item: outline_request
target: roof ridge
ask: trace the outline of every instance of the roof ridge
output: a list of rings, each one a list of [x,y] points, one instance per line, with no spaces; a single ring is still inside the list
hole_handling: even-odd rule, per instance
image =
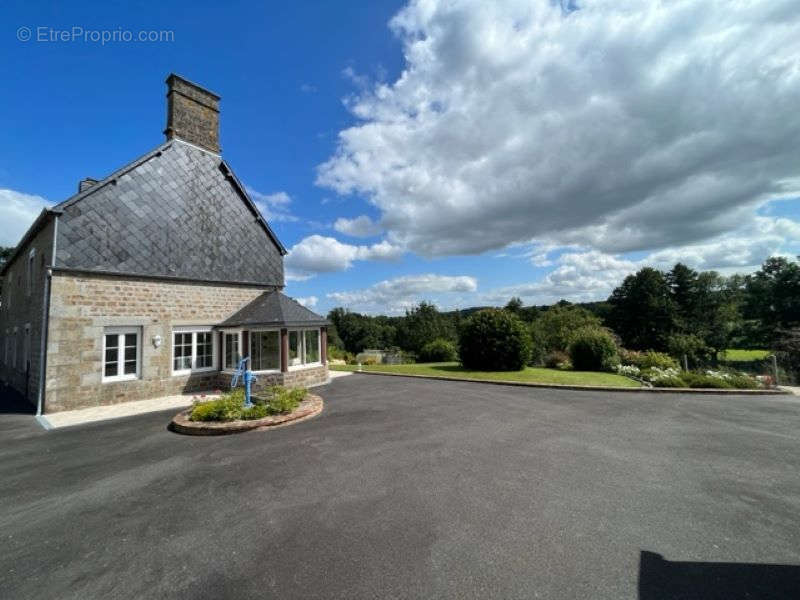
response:
[[[88,188],[77,193],[49,209],[51,212],[60,212],[65,208],[70,206],[87,197],[132,170],[154,157],[159,156],[172,145],[173,140],[168,140],[141,156],[126,164],[109,175]]]

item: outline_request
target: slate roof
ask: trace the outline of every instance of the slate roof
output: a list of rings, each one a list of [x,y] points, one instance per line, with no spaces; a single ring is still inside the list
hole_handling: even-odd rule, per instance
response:
[[[56,268],[106,273],[165,277],[203,281],[247,283],[282,287],[284,283],[283,258],[287,251],[274,234],[227,164],[217,155],[178,140],[171,140],[53,208],[52,212],[59,215],[57,237]]]
[[[218,327],[263,326],[319,326],[329,324],[327,320],[301,305],[296,301],[277,291],[272,291],[263,294],[244,307],[224,322]]]

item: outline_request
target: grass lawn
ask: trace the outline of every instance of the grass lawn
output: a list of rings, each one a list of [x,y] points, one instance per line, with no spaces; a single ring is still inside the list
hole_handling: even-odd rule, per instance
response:
[[[493,380],[553,384],[607,386],[632,387],[640,387],[640,383],[613,373],[587,372],[542,368],[527,367],[524,371],[500,372],[471,371],[463,368],[457,363],[427,363],[392,365],[369,365],[361,367],[363,371],[370,371],[414,375],[443,376],[467,379]],[[330,365],[330,370],[347,371],[358,371],[358,365]]]
[[[762,350],[728,349],[721,353],[720,352],[719,360],[735,361],[751,361],[764,359],[772,353],[768,350]]]

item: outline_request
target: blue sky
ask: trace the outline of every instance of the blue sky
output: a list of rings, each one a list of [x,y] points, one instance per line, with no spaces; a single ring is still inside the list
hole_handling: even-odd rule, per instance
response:
[[[790,1],[766,2],[730,11],[723,1],[671,8],[648,3],[624,13],[610,1],[586,2],[570,13],[549,0],[529,3],[383,2],[225,3],[198,2],[6,3],[2,6],[0,142],[0,244],[13,245],[44,204],[69,197],[82,177],[102,177],[162,142],[165,119],[165,76],[174,71],[221,94],[222,153],[265,212],[290,253],[287,291],[322,312],[341,304],[360,311],[395,313],[424,298],[444,307],[503,303],[513,294],[531,303],[604,298],[622,277],[645,263],[666,267],[678,260],[724,272],[753,270],[767,255],[800,253],[798,133],[798,19]],[[170,31],[173,41],[151,42],[37,41],[77,27],[85,31]],[[33,39],[20,42],[20,28],[28,27]]]

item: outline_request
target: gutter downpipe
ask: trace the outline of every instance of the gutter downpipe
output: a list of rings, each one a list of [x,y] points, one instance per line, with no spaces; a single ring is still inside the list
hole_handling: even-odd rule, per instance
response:
[[[47,345],[49,329],[49,313],[51,290],[52,270],[56,263],[56,253],[58,221],[58,214],[54,214],[54,228],[51,263],[51,267],[47,269],[43,302],[41,341],[40,346],[40,355],[39,384],[38,388],[36,418],[39,423],[46,429],[51,429],[52,427],[42,413],[44,400],[44,393],[46,381],[46,369]]]

